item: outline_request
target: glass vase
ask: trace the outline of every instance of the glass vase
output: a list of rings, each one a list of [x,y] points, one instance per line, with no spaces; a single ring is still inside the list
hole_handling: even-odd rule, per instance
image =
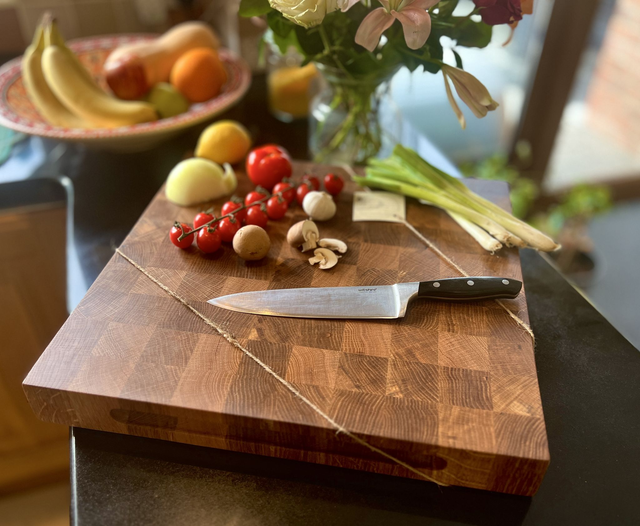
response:
[[[314,161],[327,164],[363,164],[370,158],[375,157],[382,149],[385,135],[381,121],[381,110],[389,91],[389,82],[396,70],[376,77],[356,78],[341,71],[318,64],[317,66],[324,79],[324,88],[316,95],[311,104],[310,119],[309,148]]]

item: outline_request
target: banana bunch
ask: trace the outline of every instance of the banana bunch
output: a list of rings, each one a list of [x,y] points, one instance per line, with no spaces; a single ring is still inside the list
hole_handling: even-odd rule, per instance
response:
[[[42,117],[52,125],[67,128],[113,128],[157,120],[157,115],[153,106],[145,102],[129,101],[122,101],[106,93],[94,80],[75,55],[65,44],[54,19],[46,15],[36,30],[32,44],[27,48],[22,61],[22,74],[28,96]]]

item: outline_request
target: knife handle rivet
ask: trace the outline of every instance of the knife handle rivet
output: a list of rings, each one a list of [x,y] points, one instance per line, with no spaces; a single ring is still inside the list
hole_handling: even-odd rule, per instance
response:
[[[467,283],[469,286],[473,286],[475,284],[474,281],[470,280],[468,280]]]
[[[504,279],[503,278],[502,283],[505,285],[509,285],[510,282],[508,281],[510,280]]]
[[[433,285],[433,287],[438,288],[440,287],[440,283],[438,282],[434,282]]]

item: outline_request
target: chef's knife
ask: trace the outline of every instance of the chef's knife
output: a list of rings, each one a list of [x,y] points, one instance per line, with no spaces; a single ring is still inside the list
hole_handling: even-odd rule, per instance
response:
[[[360,319],[393,319],[405,316],[409,302],[415,298],[461,301],[508,298],[513,300],[521,291],[522,283],[516,280],[496,277],[465,277],[422,282],[402,283],[386,286],[296,288],[248,292],[228,295],[208,300],[210,304],[233,311],[262,315],[305,318]]]

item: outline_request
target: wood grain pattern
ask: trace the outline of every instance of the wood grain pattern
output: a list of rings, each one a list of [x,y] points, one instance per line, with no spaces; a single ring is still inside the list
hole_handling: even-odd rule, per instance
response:
[[[240,261],[229,247],[205,257],[194,247],[183,252],[170,245],[168,230],[174,219],[190,222],[196,210],[174,207],[160,191],[120,249],[216,322],[223,325],[257,356],[323,411],[364,440],[444,483],[529,495],[538,488],[550,460],[530,337],[494,302],[448,304],[424,301],[414,303],[406,318],[392,321],[312,320],[263,317],[227,311],[208,305],[205,301],[221,294],[288,287],[386,284],[457,276],[455,272],[400,224],[351,223],[352,184],[338,200],[338,216],[320,226],[322,235],[347,240],[350,249],[333,270],[323,272],[307,264],[306,258],[284,242],[288,227],[305,216],[299,207],[291,209],[284,220],[269,225],[272,247],[267,259],[257,262]],[[123,259],[115,255],[25,381],[24,387],[34,411],[43,419],[66,424],[415,478],[416,474],[345,437],[245,355],[232,346]],[[522,279],[518,253],[507,249],[494,256],[485,253],[443,213],[412,201],[408,203],[408,220],[471,273]],[[468,181],[471,188],[508,207],[507,186],[496,182]],[[528,320],[524,295],[507,303],[521,318]],[[299,177],[306,171],[327,173],[322,167],[298,163],[294,172]],[[241,191],[249,187],[241,174]]]

